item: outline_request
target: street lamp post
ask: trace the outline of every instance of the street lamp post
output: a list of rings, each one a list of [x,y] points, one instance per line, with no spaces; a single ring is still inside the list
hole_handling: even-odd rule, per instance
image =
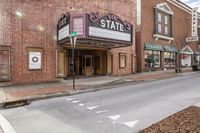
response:
[[[69,38],[70,36],[70,40],[72,48],[72,64],[73,70],[72,68],[73,72],[73,90],[75,90],[75,68],[73,67],[75,67],[74,63],[75,65],[74,58],[75,48],[77,36],[77,32],[71,32]]]

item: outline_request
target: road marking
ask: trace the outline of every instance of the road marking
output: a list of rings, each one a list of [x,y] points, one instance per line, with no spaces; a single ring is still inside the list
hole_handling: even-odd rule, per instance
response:
[[[98,108],[98,106],[95,106],[91,107],[87,107],[87,109],[92,110]]]
[[[73,100],[71,99],[73,98],[69,98],[65,100],[70,101]]]
[[[116,115],[112,116],[109,116],[107,117],[115,121],[116,120],[120,118],[120,115]]]
[[[0,125],[4,133],[16,133],[16,132],[9,122],[0,114]]]
[[[80,103],[79,106],[84,106],[84,104]]]
[[[73,103],[79,103],[81,101],[76,100],[74,101],[71,102]]]
[[[102,110],[100,111],[96,111],[97,114],[107,112],[110,110]]]
[[[97,121],[98,123],[102,123],[104,121]]]
[[[126,122],[122,123],[127,126],[132,128],[137,124],[139,120],[135,120],[135,121]]]

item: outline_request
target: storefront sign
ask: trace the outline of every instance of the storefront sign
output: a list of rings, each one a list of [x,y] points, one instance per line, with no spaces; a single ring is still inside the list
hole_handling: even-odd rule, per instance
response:
[[[164,46],[166,52],[178,53],[179,52],[177,48],[173,46]]]
[[[57,33],[57,41],[60,41],[69,37],[69,19],[70,15],[68,14],[64,15],[63,15],[59,21],[58,23],[57,30],[58,30]]]
[[[197,26],[198,24],[198,8],[193,8],[192,11],[192,37],[194,37],[198,36]]]
[[[186,38],[186,42],[195,42],[199,41],[199,37],[195,36],[193,37],[188,37]]]
[[[164,49],[161,45],[148,43],[145,43],[144,48],[147,50],[162,51],[164,51]]]
[[[89,21],[89,36],[92,37],[99,38],[103,38],[107,39],[114,40],[122,41],[131,43],[132,41],[132,28],[131,24],[126,21],[121,20],[118,16],[112,14],[108,14],[100,16],[99,15],[98,13],[92,13],[88,15]]]
[[[41,69],[42,65],[42,60],[41,59],[42,53],[40,52],[29,52],[29,69]]]

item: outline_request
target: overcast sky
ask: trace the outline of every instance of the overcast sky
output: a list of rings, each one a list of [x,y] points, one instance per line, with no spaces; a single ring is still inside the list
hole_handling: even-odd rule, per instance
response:
[[[199,9],[199,13],[200,11],[200,0],[180,0],[183,2],[187,4],[191,7],[193,8],[194,7],[198,7]]]

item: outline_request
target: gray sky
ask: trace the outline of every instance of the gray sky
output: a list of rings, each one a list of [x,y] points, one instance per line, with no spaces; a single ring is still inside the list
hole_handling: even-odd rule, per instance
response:
[[[194,7],[199,7],[199,13],[200,11],[200,0],[180,0],[183,2],[187,4],[191,7],[193,8]]]

